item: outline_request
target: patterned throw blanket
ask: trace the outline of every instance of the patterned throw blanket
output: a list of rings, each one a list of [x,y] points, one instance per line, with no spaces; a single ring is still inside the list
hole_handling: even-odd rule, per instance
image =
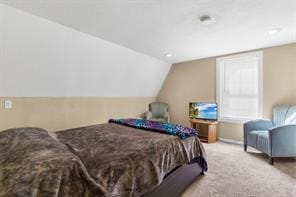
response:
[[[196,129],[195,129],[178,124],[167,123],[152,121],[141,119],[109,119],[109,123],[113,123],[127,126],[135,128],[147,130],[154,131],[177,136],[182,139],[193,136],[197,135],[197,133]]]

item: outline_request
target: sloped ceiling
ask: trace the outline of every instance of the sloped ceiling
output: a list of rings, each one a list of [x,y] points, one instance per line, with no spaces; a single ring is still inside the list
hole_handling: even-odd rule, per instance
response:
[[[46,1],[44,0],[0,0],[2,2],[11,6],[73,28],[82,32],[90,34],[160,59],[172,63],[242,51],[294,42],[296,42],[296,0],[290,0],[172,0],[54,0]],[[202,25],[198,18],[204,14],[208,14],[214,18],[214,22],[209,25]],[[270,35],[266,32],[279,27],[282,31],[274,35]],[[171,53],[173,57],[166,57],[165,53]]]
[[[171,64],[127,48],[70,28],[6,5],[0,4],[0,97],[70,97],[74,96],[83,97],[87,96],[96,97],[156,97],[161,86],[170,68]]]

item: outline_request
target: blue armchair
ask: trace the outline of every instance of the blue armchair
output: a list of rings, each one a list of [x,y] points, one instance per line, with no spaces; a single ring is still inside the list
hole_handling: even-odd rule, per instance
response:
[[[149,104],[149,110],[146,114],[146,118],[147,120],[163,122],[170,122],[170,120],[169,107],[167,103],[159,102],[154,102]]]
[[[277,106],[273,108],[273,121],[267,120],[260,120],[250,121],[244,124],[244,150],[247,151],[247,146],[250,146],[259,150],[269,156],[269,163],[273,166],[273,158],[278,157],[296,157],[296,105],[292,106]]]

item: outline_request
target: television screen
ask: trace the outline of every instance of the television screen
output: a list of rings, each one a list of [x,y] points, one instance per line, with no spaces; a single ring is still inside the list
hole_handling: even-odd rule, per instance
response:
[[[190,102],[189,105],[189,117],[191,118],[195,118],[209,120],[217,120],[217,103],[199,102]]]

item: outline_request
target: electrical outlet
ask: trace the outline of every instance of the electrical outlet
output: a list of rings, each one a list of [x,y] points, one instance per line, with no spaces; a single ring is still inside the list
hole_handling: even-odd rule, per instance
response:
[[[12,107],[12,101],[10,100],[5,100],[4,103],[4,108],[7,109],[11,109]]]

